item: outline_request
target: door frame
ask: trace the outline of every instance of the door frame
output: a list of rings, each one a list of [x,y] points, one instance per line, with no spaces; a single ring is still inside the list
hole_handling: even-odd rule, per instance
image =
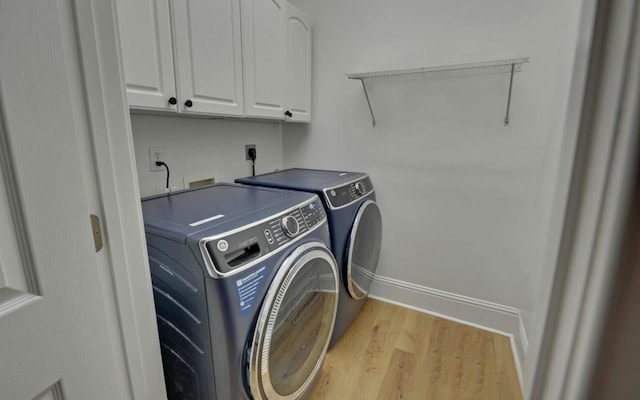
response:
[[[166,396],[160,351],[143,226],[133,140],[121,61],[115,4],[114,0],[73,0],[75,12],[87,110],[103,218],[103,225],[107,242],[105,249],[109,254],[112,281],[116,302],[122,346],[124,351],[130,388],[135,399],[165,400]]]
[[[586,33],[577,49],[577,59],[590,58],[589,68],[576,64],[567,130],[575,129],[579,132],[575,160],[562,163],[571,170],[564,175],[572,180],[569,199],[558,201],[554,208],[563,215],[561,248],[550,250],[558,266],[546,313],[545,336],[536,354],[528,354],[529,384],[525,391],[528,398],[563,399],[583,398],[587,390],[612,289],[630,193],[628,184],[637,156],[637,118],[631,110],[637,110],[640,82],[631,75],[639,76],[638,6],[636,0],[584,0],[581,33]],[[136,399],[163,399],[164,386],[144,235],[131,129],[123,82],[114,0],[74,0],[77,21],[89,119],[93,142],[98,184],[101,194],[105,228],[119,315],[120,327],[131,388]],[[591,43],[603,31],[611,39],[622,39],[613,49],[615,55],[605,58],[603,53],[597,54],[597,42]],[[588,98],[590,88],[610,89],[599,94],[605,101],[598,102]],[[629,62],[622,77],[615,72],[621,62]],[[604,2],[611,8],[603,14]],[[598,5],[595,21],[593,12]]]
[[[636,0],[585,0],[580,32],[585,34],[576,58],[589,60],[576,63],[567,130],[576,129],[575,158],[566,162],[569,193],[565,201],[556,202],[556,211],[563,213],[560,247],[549,256],[555,258],[555,273],[544,321],[545,334],[536,352],[528,356],[529,380],[525,392],[528,399],[568,400],[588,398],[591,381],[614,290],[622,248],[638,155],[640,119],[638,112],[640,105],[640,3]]]

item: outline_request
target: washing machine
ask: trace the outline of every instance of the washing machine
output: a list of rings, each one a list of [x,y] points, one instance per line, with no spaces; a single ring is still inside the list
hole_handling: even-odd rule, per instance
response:
[[[329,234],[326,214],[319,198],[314,194],[228,184],[217,185],[147,198],[141,200],[166,385],[169,400],[301,399],[308,395],[322,365],[334,327],[339,291],[339,280],[336,262],[328,246]]]
[[[330,346],[334,344],[344,335],[364,304],[377,269],[382,237],[382,223],[380,210],[376,202],[374,188],[370,177],[365,173],[294,168],[240,179],[235,182],[244,184],[303,191],[318,194],[322,201],[328,216],[332,251],[338,263],[341,281],[340,294],[336,324]]]

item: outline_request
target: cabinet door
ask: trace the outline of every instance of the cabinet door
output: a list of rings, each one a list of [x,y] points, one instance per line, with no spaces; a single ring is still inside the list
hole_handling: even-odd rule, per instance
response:
[[[286,59],[286,19],[285,0],[242,0],[242,6],[244,71],[246,115],[255,117],[284,119]]]
[[[128,103],[131,108],[157,110],[176,110],[176,106],[169,103],[169,99],[176,96],[170,24],[169,3],[165,0],[117,0],[116,2],[122,59],[124,70]]]
[[[200,114],[244,115],[243,104],[241,36],[240,17],[240,0],[174,0],[171,2],[173,11],[177,85],[178,89],[178,107],[180,112]]]
[[[302,13],[295,7],[287,3],[286,7],[287,21],[287,59],[286,82],[286,108],[292,114],[286,119],[292,121],[309,122],[311,119],[311,27],[308,21]]]

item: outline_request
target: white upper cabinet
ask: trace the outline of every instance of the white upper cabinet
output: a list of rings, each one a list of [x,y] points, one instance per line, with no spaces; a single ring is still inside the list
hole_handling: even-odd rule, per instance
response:
[[[244,114],[243,103],[241,36],[239,0],[172,0],[174,22],[174,36],[177,82],[179,102],[178,107],[180,112],[231,115],[240,116]]]
[[[189,114],[233,116],[298,121],[310,121],[311,83],[311,28],[301,13],[284,0],[116,0],[127,94],[130,108],[140,110],[170,111]]]
[[[284,119],[285,105],[286,45],[286,0],[242,0],[243,42],[243,51],[246,115],[251,116],[279,119]]]
[[[287,58],[286,81],[286,109],[291,115],[287,115],[286,119],[292,121],[309,122],[311,118],[311,27],[309,22],[301,12],[293,6],[287,3],[286,7],[287,23]]]
[[[173,61],[170,18],[169,3],[165,0],[117,0],[117,7],[122,59],[126,81],[127,96],[130,107],[134,108],[156,110],[176,110],[176,106],[171,104],[169,99],[175,98],[176,94]]]
[[[149,110],[170,110],[182,113],[244,116],[242,78],[241,30],[240,25],[240,0],[128,0],[117,0],[120,38],[129,106],[134,109]]]

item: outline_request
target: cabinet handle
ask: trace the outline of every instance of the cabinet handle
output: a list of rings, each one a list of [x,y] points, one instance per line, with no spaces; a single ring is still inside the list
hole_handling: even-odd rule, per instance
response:
[[[174,97],[170,97],[168,101],[170,105],[176,105],[177,103],[177,99]]]
[[[291,111],[287,110],[284,113],[285,116],[291,118],[292,116],[292,115]]]
[[[186,100],[184,104],[185,106],[189,108],[193,106],[193,102],[190,100]]]

